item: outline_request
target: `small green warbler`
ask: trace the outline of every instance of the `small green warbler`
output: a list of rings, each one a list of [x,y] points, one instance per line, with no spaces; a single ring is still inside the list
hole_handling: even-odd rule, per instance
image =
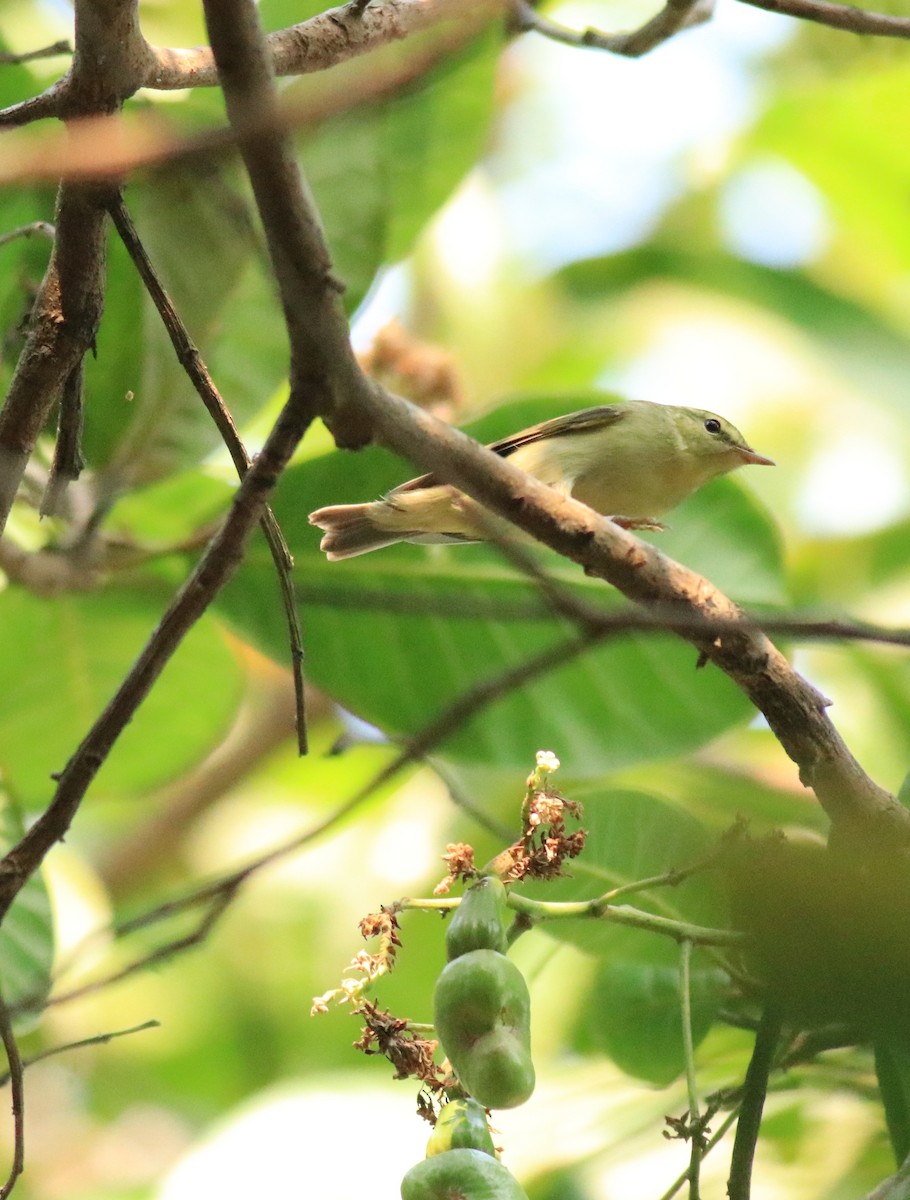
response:
[[[632,400],[585,409],[544,422],[490,445],[490,449],[563,494],[575,498],[627,528],[662,528],[656,518],[711,480],[746,464],[775,465],[772,461],[751,449],[740,432],[724,418],[703,410]],[[483,529],[492,516],[482,516],[478,505],[455,487],[438,483],[433,475],[425,475],[398,486],[381,499],[370,503],[328,506],[311,513],[308,521],[325,531],[320,546],[330,561],[346,559],[401,541],[424,543],[484,541]]]

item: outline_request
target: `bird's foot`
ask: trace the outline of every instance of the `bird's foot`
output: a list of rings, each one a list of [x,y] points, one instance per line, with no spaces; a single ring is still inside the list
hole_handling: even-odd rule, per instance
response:
[[[622,528],[628,530],[664,531],[667,526],[653,518],[629,518],[617,515],[613,515],[610,519]]]

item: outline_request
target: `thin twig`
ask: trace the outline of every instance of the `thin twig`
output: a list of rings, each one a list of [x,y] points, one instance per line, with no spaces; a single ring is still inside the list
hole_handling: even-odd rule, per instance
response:
[[[867,1195],[866,1200],[910,1200],[910,1156],[901,1165],[898,1171],[886,1179]]]
[[[513,19],[516,28],[523,32],[536,32],[550,39],[572,47],[604,50],[621,56],[633,58],[641,57],[679,32],[710,20],[713,14],[714,0],[670,0],[661,11],[633,32],[609,34],[590,27],[578,32],[540,15],[527,0],[514,0]]]
[[[741,0],[754,7],[825,25],[842,31],[858,34],[905,39],[910,38],[910,18],[879,12],[866,10],[825,0]]]
[[[209,906],[191,931],[180,937],[167,942],[99,979],[51,997],[37,1007],[49,1007],[66,1003],[102,991],[151,967],[169,962],[182,953],[202,944],[233,900],[239,888],[239,883],[232,879],[216,890],[210,890],[205,899],[209,901]],[[26,1000],[20,1006],[27,1011],[32,1007],[32,1001]]]
[[[184,638],[240,564],[250,533],[261,517],[265,503],[314,414],[310,399],[327,407],[327,399],[317,395],[311,396],[294,388],[260,453],[237,488],[228,516],[172,602],[112,698],[59,775],[57,789],[49,805],[21,839],[0,861],[0,921],[25,882],[39,866],[51,847],[65,835],[91,783],[112,748]]]
[[[54,454],[46,487],[40,507],[40,516],[60,515],[67,487],[79,477],[85,464],[81,449],[84,419],[83,391],[84,375],[84,359],[80,359],[73,368],[65,382],[60,401],[57,435]]]
[[[160,1028],[161,1024],[157,1019],[151,1019],[143,1023],[126,1029],[113,1031],[88,1037],[70,1042],[50,1047],[31,1056],[22,1059],[22,1068],[26,1069],[45,1059],[56,1056],[71,1050],[106,1044],[116,1039],[154,1028]],[[11,1072],[0,1075],[0,1087],[4,1086],[10,1081]]]
[[[702,1152],[702,1159],[719,1144],[727,1132],[737,1119],[739,1110],[737,1106],[726,1116],[716,1132],[707,1143]],[[687,1167],[662,1195],[658,1200],[671,1200],[684,1185],[689,1181],[691,1171]]]
[[[0,128],[9,129],[26,125],[35,121],[59,116],[61,103],[68,90],[69,80],[66,76],[55,82],[43,92],[38,95],[12,105],[0,111]]]
[[[188,829],[214,804],[295,734],[295,704],[285,671],[277,667],[263,678],[257,668],[252,690],[223,741],[196,767],[145,798],[143,807],[148,814],[108,848],[95,867],[108,892],[118,899],[141,888],[150,874],[172,861],[175,845],[180,844]]]
[[[60,55],[73,53],[73,49],[68,39],[64,39],[42,48],[17,54],[9,52],[0,52],[0,65],[20,65],[32,61]]]
[[[0,1189],[0,1200],[7,1200],[24,1168],[24,1106],[23,1065],[17,1042],[13,1030],[10,1012],[0,994],[0,1039],[3,1043],[8,1063],[8,1076],[11,1083],[14,1136],[13,1158],[7,1180]]]
[[[418,595],[371,590],[368,586],[353,594],[349,587],[323,582],[304,582],[299,589],[302,599],[308,603],[336,606],[340,609],[398,613],[425,616],[533,621],[549,619],[553,611],[582,627],[606,625],[625,632],[660,633],[685,630],[693,636],[722,637],[725,633],[748,630],[754,633],[777,634],[800,641],[864,642],[910,648],[910,627],[893,628],[851,619],[818,617],[800,613],[786,615],[745,611],[741,617],[721,617],[693,611],[680,612],[678,605],[656,603],[646,609],[630,607],[607,609],[586,599],[547,572],[528,555],[523,561],[511,552],[520,548],[512,541],[508,557],[512,563],[527,573],[544,597],[544,604],[526,596],[499,600],[476,595],[458,596],[443,593]]]
[[[55,235],[55,228],[51,223],[38,220],[0,235],[0,246],[4,245],[21,238],[28,238],[38,235],[53,239]]]
[[[680,944],[680,973],[681,1017],[688,1100],[688,1121],[690,1132],[689,1200],[699,1200],[700,1186],[700,1166],[704,1148],[701,1124],[694,1055],[691,994],[691,959],[693,944],[688,938]]]
[[[144,247],[119,190],[110,197],[109,210],[114,224],[147,290],[168,334],[178,360],[195,388],[229,452],[238,475],[242,479],[248,470],[251,462],[230,413],[185,325],[173,305]],[[298,750],[301,755],[307,754],[307,733],[303,668],[303,642],[292,572],[294,561],[271,507],[266,505],[259,523],[270,550],[278,579],[287,625],[295,693]]]

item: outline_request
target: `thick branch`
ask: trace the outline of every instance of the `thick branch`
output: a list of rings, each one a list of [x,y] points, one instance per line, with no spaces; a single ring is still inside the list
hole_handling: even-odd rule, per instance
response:
[[[280,76],[294,76],[325,70],[397,40],[401,40],[447,21],[455,21],[468,36],[505,10],[502,0],[384,0],[364,5],[358,0],[330,9],[296,25],[265,35],[265,46],[274,74]],[[212,52],[208,47],[177,49],[151,47],[153,60],[142,86],[158,89],[212,86],[219,82]]]
[[[210,47],[182,48],[152,47],[141,35],[135,1],[106,3],[77,4],[76,49],[71,71],[40,96],[0,111],[0,127],[14,127],[54,115],[63,119],[114,112],[141,87],[163,90],[216,86],[219,79]],[[391,43],[448,23],[456,30],[462,44],[492,20],[503,16],[506,0],[388,0],[366,5],[357,0],[347,4],[325,11],[308,20],[267,35],[265,48],[275,75],[294,76],[323,71]]]
[[[30,455],[54,405],[88,350],[93,346],[103,307],[105,251],[105,212],[97,187],[81,184],[65,184],[60,187],[55,221],[57,233],[49,265],[33,308],[27,341],[22,351],[0,417],[0,528],[2,532]]]
[[[207,26],[219,68],[229,118],[237,136],[263,226],[291,343],[290,390],[322,399],[318,411],[343,445],[361,446],[370,440],[370,429],[356,403],[356,393],[369,387],[354,357],[349,341],[347,320],[340,300],[341,284],[333,277],[331,261],[317,212],[302,179],[288,139],[279,132],[279,109],[256,7],[243,0],[205,1]]]
[[[802,783],[813,788],[841,836],[888,847],[910,843],[910,813],[862,771],[824,712],[827,701],[796,673],[768,639],[746,624],[716,638],[691,633],[693,619],[741,620],[740,610],[711,584],[576,501],[562,497],[464,435],[367,381],[353,362],[336,299],[316,213],[293,168],[276,144],[263,149],[261,139],[245,143],[245,155],[285,306],[297,381],[309,387],[324,383],[320,394],[330,407],[321,411],[340,445],[358,446],[371,429],[380,443],[460,487],[477,500],[647,607],[657,604],[680,613],[680,633],[723,669],[762,711],[787,753],[799,766]],[[255,7],[250,0],[206,1],[206,14],[233,121],[237,122],[267,114],[275,103]]]
[[[827,701],[795,672],[766,637],[745,623],[715,639],[692,632],[692,624],[702,619],[741,622],[741,610],[708,581],[573,500],[563,498],[458,432],[393,396],[364,393],[357,398],[370,414],[378,442],[416,463],[421,469],[435,472],[554,549],[615,586],[629,598],[647,607],[658,605],[663,613],[679,612],[679,623],[668,617],[667,624],[699,648],[734,680],[765,716],[788,755],[799,765],[801,782],[813,789],[840,835],[888,847],[910,843],[910,813],[862,771],[825,713]]]

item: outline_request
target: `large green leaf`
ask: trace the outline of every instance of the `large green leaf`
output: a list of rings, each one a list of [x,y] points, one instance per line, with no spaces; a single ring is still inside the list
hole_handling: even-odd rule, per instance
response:
[[[605,1052],[627,1072],[658,1084],[670,1083],[684,1068],[678,944],[661,934],[593,920],[557,920],[542,924],[548,933],[597,955],[601,961],[581,1009],[576,1035],[577,1048]],[[618,887],[696,864],[708,854],[713,842],[705,829],[690,816],[652,796],[638,792],[596,790],[585,794],[583,825],[589,835],[582,855],[572,862],[570,876],[521,889],[547,901],[592,899]],[[713,875],[698,874],[678,884],[636,892],[616,901],[666,917],[714,927],[726,924],[726,905]],[[725,975],[704,951],[692,955],[690,968],[693,1038],[696,1044],[708,1033],[727,984]]]
[[[821,188],[851,246],[851,252],[828,264],[844,287],[852,286],[857,294],[873,297],[885,278],[901,278],[910,264],[910,232],[906,219],[906,198],[910,182],[910,160],[905,133],[910,110],[907,97],[910,74],[905,59],[870,71],[842,72],[808,86],[801,82],[771,105],[749,139],[750,147],[782,154]]]
[[[487,680],[570,637],[573,626],[554,617],[534,586],[505,567],[489,547],[393,547],[351,562],[330,565],[317,550],[318,536],[307,524],[307,513],[325,502],[373,498],[407,474],[407,468],[379,450],[356,456],[332,454],[291,469],[282,480],[275,507],[298,564],[297,585],[303,613],[309,678],[345,706],[392,734],[411,734],[477,682]],[[498,699],[453,733],[444,746],[445,755],[526,769],[540,746],[556,746],[572,774],[591,776],[619,766],[691,750],[747,716],[751,709],[738,691],[716,670],[695,671],[695,651],[671,637],[637,635],[607,643]],[[766,515],[730,481],[720,481],[677,512],[668,544],[685,551],[691,563],[748,603],[781,599],[781,564],[776,535]],[[222,611],[262,648],[283,661],[286,637],[271,568],[263,548],[257,542],[239,576],[218,601]],[[494,436],[503,423],[515,430],[546,412],[564,411],[594,398],[573,396],[568,402],[522,402],[476,430],[485,439]],[[615,592],[552,555],[544,560],[563,583],[592,603],[610,608],[619,602]]]
[[[25,999],[40,1001],[49,990],[55,943],[50,900],[42,871],[33,873],[17,895],[0,928],[0,990],[4,1002],[11,1007]],[[0,809],[0,854],[5,853],[21,839],[24,829],[17,812],[4,796]],[[16,1022],[17,1027],[32,1023],[33,1018],[28,1016]]]
[[[903,404],[908,339],[894,321],[857,300],[849,290],[848,281],[832,277],[830,272],[778,270],[745,261],[715,248],[686,245],[672,230],[656,242],[616,255],[574,263],[562,270],[556,278],[572,298],[591,306],[602,306],[629,295],[633,288],[659,280],[681,281],[702,292],[726,296],[787,321],[804,332],[845,375],[874,394],[880,392]]]
[[[715,845],[714,839],[694,817],[652,795],[636,791],[595,788],[583,793],[584,815],[581,822],[588,835],[583,854],[571,864],[571,873],[545,884],[537,884],[522,889],[547,901],[594,899],[615,888],[690,867],[704,861]],[[714,873],[701,871],[675,885],[656,887],[629,895],[627,902],[635,907],[664,917],[712,927],[726,924],[726,904]],[[607,921],[559,920],[545,925],[548,933],[592,953],[610,956],[617,941],[628,933]],[[634,936],[660,940],[659,934],[634,930]]]
[[[352,312],[365,295],[381,266],[398,261],[410,252],[419,233],[474,164],[486,144],[493,107],[494,79],[501,43],[500,34],[492,29],[459,53],[445,55],[442,64],[386,102],[366,104],[324,122],[299,142],[302,165],[322,218],[336,273],[345,283],[345,305]],[[311,90],[318,81],[306,78],[293,86],[298,93]]]
[[[107,308],[99,331],[97,360],[88,360],[86,374],[86,452],[91,465],[102,472],[101,490],[114,494],[195,464],[221,440],[212,421],[177,358],[162,323],[119,240],[112,238],[109,254]],[[245,277],[254,267],[256,242],[245,205],[223,173],[175,166],[157,173],[141,187],[128,189],[126,196],[138,233],[177,311],[205,359],[221,334],[221,314],[235,302],[241,309],[229,329],[233,342],[251,346],[261,341],[261,291],[249,295]],[[266,402],[286,367],[286,353],[263,375],[248,370],[246,389],[224,396],[238,423]],[[267,334],[278,318],[266,315],[263,327]]]
[[[624,930],[619,932],[612,955],[600,964],[581,1009],[574,1039],[577,1050],[604,1052],[627,1073],[657,1085],[667,1085],[685,1070],[680,977],[680,951],[676,944]],[[726,977],[703,952],[695,949],[690,962],[690,1000],[693,1044],[697,1046],[711,1029],[726,988]]]
[[[44,807],[53,791],[51,773],[60,771],[114,692],[155,625],[166,599],[146,589],[108,588],[104,593],[40,598],[13,587],[0,594],[0,694],[5,698],[0,717],[0,768],[11,792],[28,808]],[[195,626],[106,760],[95,786],[110,793],[142,791],[177,775],[215,743],[235,710],[241,689],[240,670],[217,627],[205,619]]]

